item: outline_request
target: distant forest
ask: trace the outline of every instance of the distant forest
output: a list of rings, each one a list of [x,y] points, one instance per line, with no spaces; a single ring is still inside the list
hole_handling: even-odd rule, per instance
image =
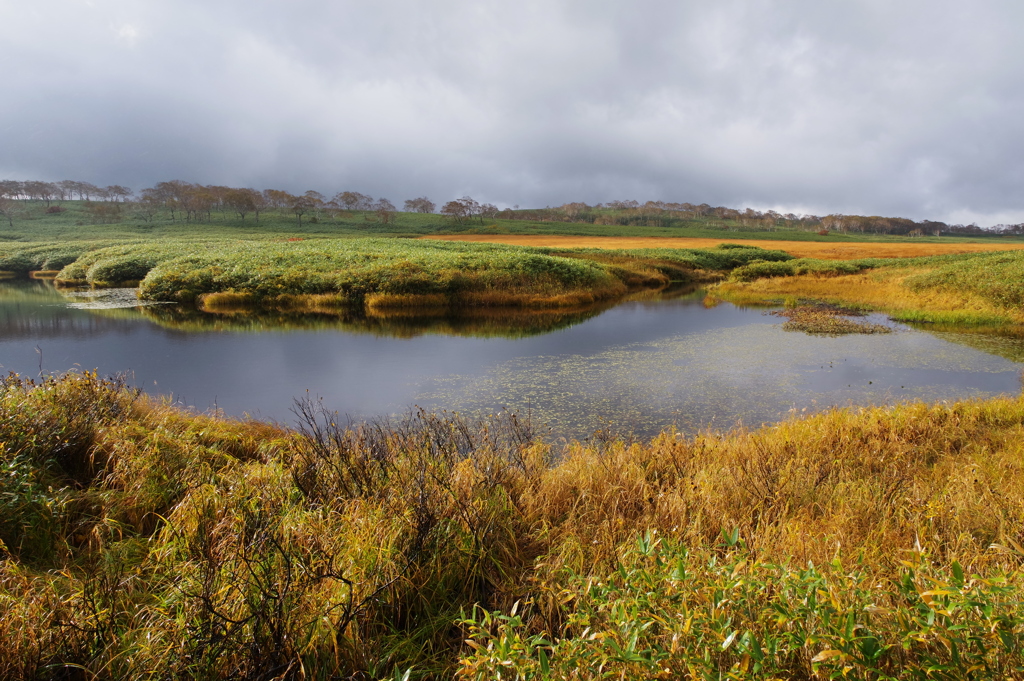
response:
[[[265,211],[289,212],[301,226],[304,219],[315,222],[359,212],[372,214],[379,223],[392,224],[399,210],[388,198],[376,198],[354,191],[342,191],[329,198],[314,189],[298,195],[275,189],[260,190],[195,184],[177,180],[163,182],[136,192],[121,185],[100,187],[90,183],[68,180],[57,182],[2,180],[0,184],[0,215],[12,226],[30,203],[41,204],[49,214],[63,212],[63,201],[85,201],[93,218],[102,223],[136,220],[148,222],[168,213],[172,221],[210,222],[214,213],[228,213],[257,222]],[[1024,235],[1024,223],[983,228],[976,224],[964,225],[931,220],[914,221],[909,218],[836,214],[818,216],[686,203],[625,200],[593,205],[577,202],[542,209],[498,208],[490,203],[479,203],[468,196],[438,205],[424,196],[403,201],[404,212],[438,213],[454,225],[465,225],[474,220],[496,219],[655,227],[671,227],[676,224],[696,222],[708,228],[734,229],[738,227],[770,231],[792,229],[807,231],[922,236],[956,235],[961,236]]]

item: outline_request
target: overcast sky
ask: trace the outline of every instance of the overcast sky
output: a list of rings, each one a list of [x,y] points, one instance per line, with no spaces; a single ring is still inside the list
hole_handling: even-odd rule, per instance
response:
[[[941,0],[361,0],[0,0],[0,179],[82,180],[142,189],[164,179],[326,193],[353,190],[400,202],[422,194],[438,202],[467,195],[505,207],[651,199],[815,213],[845,212],[992,224],[1024,222],[1024,6],[1021,0],[957,2]]]

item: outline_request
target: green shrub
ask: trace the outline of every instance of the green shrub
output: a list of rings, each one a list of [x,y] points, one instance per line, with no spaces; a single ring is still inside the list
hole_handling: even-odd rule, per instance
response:
[[[939,569],[922,553],[913,554],[902,570],[884,576],[859,565],[844,565],[838,558],[830,566],[797,568],[761,562],[742,549],[737,533],[727,533],[720,551],[692,554],[685,546],[647,534],[621,555],[617,568],[599,578],[565,572],[564,583],[556,586],[564,625],[558,632],[533,632],[527,625],[529,611],[491,612],[477,608],[460,622],[468,629],[471,652],[461,660],[461,678],[558,679],[602,678],[629,679],[748,679],[783,678],[926,679],[1015,678],[1024,668],[1024,608],[1018,574],[969,575],[957,561]]]

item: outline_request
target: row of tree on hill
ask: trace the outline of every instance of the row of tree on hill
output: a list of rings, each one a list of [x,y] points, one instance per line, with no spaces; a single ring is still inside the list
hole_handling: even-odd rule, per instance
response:
[[[578,223],[615,224],[626,226],[670,226],[681,221],[699,221],[710,227],[729,228],[756,228],[772,231],[782,228],[824,232],[886,234],[916,236],[948,234],[953,235],[1024,235],[1024,223],[1007,225],[1001,224],[989,229],[980,228],[977,224],[963,225],[931,220],[914,221],[908,218],[835,214],[820,216],[806,214],[780,213],[774,210],[760,211],[750,208],[744,210],[700,204],[651,201],[642,204],[634,200],[625,200],[593,205],[577,202],[540,210],[504,210],[500,216],[507,219],[544,219]]]
[[[48,211],[61,212],[60,202],[77,199],[89,202],[94,218],[102,222],[120,219],[127,208],[134,218],[152,222],[159,213],[169,213],[172,221],[199,222],[211,220],[214,212],[236,214],[243,222],[251,216],[256,223],[266,211],[285,211],[294,215],[300,227],[304,218],[318,222],[327,217],[337,218],[359,211],[384,224],[394,223],[399,209],[387,198],[376,199],[356,191],[341,191],[330,197],[312,189],[299,195],[276,189],[261,190],[197,184],[176,180],[161,182],[136,194],[120,184],[102,187],[86,182],[67,180],[56,182],[1,180],[0,185],[0,213],[11,225],[22,201],[45,203]],[[975,224],[963,225],[930,220],[914,221],[907,218],[834,214],[820,216],[712,206],[706,203],[699,204],[652,201],[619,200],[593,205],[575,201],[553,208],[520,210],[518,206],[501,210],[491,203],[479,203],[468,196],[444,203],[440,208],[425,196],[404,201],[404,212],[439,213],[454,225],[464,225],[473,220],[496,219],[567,222],[630,226],[667,227],[696,220],[711,228],[776,230],[781,228],[825,232],[886,234],[915,236],[949,234],[956,235],[1024,235],[1024,223],[984,229]]]
[[[54,202],[69,200],[87,200],[96,199],[101,200],[128,201],[132,196],[132,189],[119,185],[102,187],[86,182],[67,180],[56,182],[0,180],[0,197],[12,199],[24,199],[45,202],[48,207]]]
[[[292,213],[300,226],[304,218],[320,221],[327,215],[336,216],[343,212],[359,211],[372,212],[380,223],[391,224],[399,211],[387,197],[374,200],[371,196],[351,191],[340,192],[330,198],[315,190],[294,194],[278,189],[257,190],[249,188],[235,188],[223,186],[207,186],[172,180],[141,190],[137,202],[137,211],[144,220],[152,220],[160,210],[169,211],[172,220],[183,220],[187,222],[210,221],[213,211],[234,213],[244,222],[249,215],[257,222],[266,211],[286,211]],[[433,212],[435,205],[425,198],[406,201],[406,210],[414,212]]]
[[[77,181],[48,182],[3,180],[0,184],[0,213],[11,219],[11,212],[4,212],[4,202],[9,206],[13,201],[42,201],[51,212],[60,212],[59,202],[76,199],[91,202],[90,210],[99,221],[112,221],[120,218],[124,206],[130,207],[132,217],[150,222],[163,212],[169,213],[172,221],[199,222],[211,220],[214,212],[228,212],[238,216],[244,222],[249,217],[258,222],[262,213],[269,211],[285,211],[294,215],[300,227],[304,218],[319,222],[325,217],[337,217],[356,212],[371,213],[380,224],[393,223],[399,210],[388,198],[377,198],[355,191],[342,191],[329,198],[315,189],[296,195],[279,189],[260,190],[214,185],[204,185],[175,180],[161,182],[152,187],[143,189],[135,196],[130,189],[119,185],[104,187]],[[404,212],[425,213],[439,212],[455,224],[464,224],[474,218],[495,217],[499,211],[493,204],[481,204],[469,197],[448,201],[438,210],[437,205],[426,196],[404,201]]]

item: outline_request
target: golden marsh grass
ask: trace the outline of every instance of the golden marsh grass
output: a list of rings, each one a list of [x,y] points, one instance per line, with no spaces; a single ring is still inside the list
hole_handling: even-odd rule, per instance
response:
[[[990,243],[894,242],[861,242],[847,243],[726,238],[620,237],[562,236],[555,235],[431,235],[421,239],[503,244],[561,249],[587,248],[610,249],[681,248],[712,248],[726,242],[754,247],[779,249],[799,258],[814,258],[838,260],[850,260],[866,258],[899,258],[1023,249],[1024,243]]]
[[[1020,611],[1024,530],[1024,403],[1021,398],[829,411],[761,428],[685,437],[670,431],[644,444],[609,440],[569,444],[562,452],[532,437],[528,425],[510,415],[477,424],[452,415],[415,414],[388,422],[347,425],[313,401],[297,405],[298,428],[198,415],[144,398],[117,381],[75,374],[36,383],[10,376],[0,392],[2,459],[0,594],[0,677],[29,678],[67,668],[102,677],[229,678],[390,677],[412,667],[417,678],[439,678],[504,665],[485,651],[524,640],[512,665],[540,665],[535,636],[561,641],[564,662],[601,658],[592,641],[616,640],[628,622],[649,622],[641,639],[665,647],[664,665],[754,679],[751,636],[764,644],[761,661],[782,678],[816,678],[834,656],[851,673],[868,679],[876,668],[902,679],[937,663],[964,675],[971,663],[1008,670],[1020,665],[1024,614]],[[646,662],[619,655],[615,673],[623,678],[651,678]],[[685,623],[692,614],[691,636],[676,646],[657,620]],[[871,656],[861,634],[843,639],[848,621],[872,634]],[[483,622],[476,607],[519,617]],[[661,570],[686,569],[693,578],[674,581]],[[778,619],[787,601],[804,614]],[[742,622],[743,634],[713,623]],[[958,658],[940,639],[960,641]],[[742,634],[745,648],[722,646]],[[580,636],[584,614],[592,628]]]
[[[712,288],[712,294],[738,304],[761,304],[791,300],[816,300],[842,305],[856,305],[871,309],[884,311],[897,320],[976,325],[1024,324],[1024,312],[1018,307],[999,305],[981,295],[964,289],[930,288],[913,289],[905,284],[909,278],[928,273],[928,268],[909,268],[891,267],[854,274],[831,276],[804,275],[758,279],[751,282],[724,282]]]

